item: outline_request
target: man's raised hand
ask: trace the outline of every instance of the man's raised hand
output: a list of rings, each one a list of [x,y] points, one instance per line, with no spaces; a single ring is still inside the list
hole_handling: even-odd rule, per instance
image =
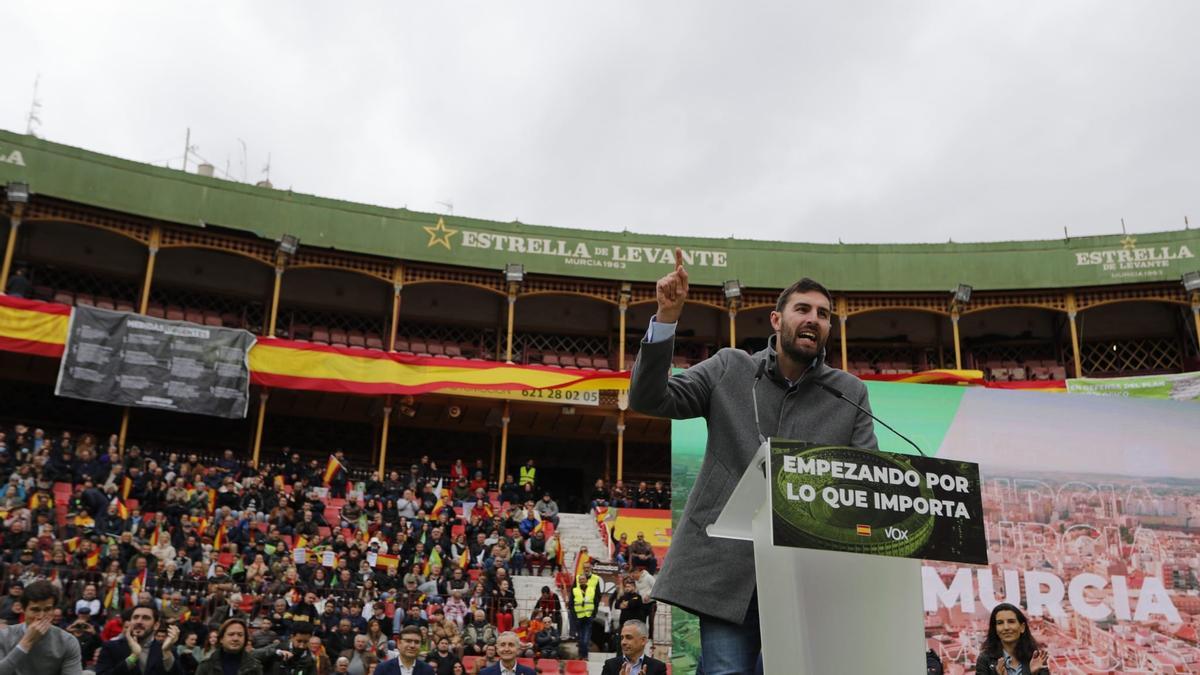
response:
[[[661,323],[672,323],[677,322],[683,308],[688,292],[688,275],[683,265],[683,258],[681,248],[675,247],[675,270],[658,280],[656,286],[657,311],[656,320]]]

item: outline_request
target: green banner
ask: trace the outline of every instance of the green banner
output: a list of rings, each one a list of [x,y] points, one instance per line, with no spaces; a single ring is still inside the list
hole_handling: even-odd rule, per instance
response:
[[[1171,374],[1116,378],[1076,378],[1067,380],[1067,389],[1069,393],[1075,393],[1138,398],[1167,399],[1186,401],[1200,401],[1200,371],[1180,374]]]
[[[975,463],[847,447],[821,446],[781,439],[771,439],[770,468],[773,545],[975,564],[987,563],[979,468]]]
[[[197,226],[216,225],[275,239],[286,233],[298,236],[303,244],[400,259],[499,270],[507,263],[522,263],[530,273],[645,282],[656,280],[673,264],[673,247],[680,246],[693,283],[712,286],[737,278],[746,287],[779,289],[804,276],[817,278],[836,291],[946,291],[962,282],[980,289],[1039,289],[1171,280],[1200,267],[1200,230],[1035,241],[974,244],[835,245],[605,232],[499,222],[364,205],[259,187],[128,161],[0,130],[0,182],[27,181],[33,193],[163,221]],[[755,237],[755,224],[733,220],[728,228]],[[637,223],[647,230],[662,228],[666,222]]]

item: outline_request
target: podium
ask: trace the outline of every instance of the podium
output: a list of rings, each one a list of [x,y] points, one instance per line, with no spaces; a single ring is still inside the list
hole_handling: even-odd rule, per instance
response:
[[[923,672],[925,660],[921,560],[773,545],[769,479],[766,473],[771,446],[769,440],[761,445],[717,520],[706,529],[709,536],[753,541],[765,674],[813,675]]]

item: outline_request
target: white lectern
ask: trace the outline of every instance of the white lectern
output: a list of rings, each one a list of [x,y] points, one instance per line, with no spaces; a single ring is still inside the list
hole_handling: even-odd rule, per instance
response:
[[[766,467],[771,445],[769,440],[760,447],[717,520],[706,529],[710,536],[753,541],[765,671],[769,675],[845,675],[924,672],[925,657],[921,565],[920,560],[775,546],[772,540],[772,516]]]

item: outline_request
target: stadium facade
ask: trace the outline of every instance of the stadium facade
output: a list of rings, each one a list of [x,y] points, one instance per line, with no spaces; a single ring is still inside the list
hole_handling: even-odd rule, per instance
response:
[[[244,329],[254,333],[344,348],[431,355],[453,360],[507,361],[604,372],[627,368],[654,306],[654,281],[669,268],[673,246],[682,246],[692,280],[691,305],[679,330],[677,362],[682,367],[730,344],[754,351],[764,344],[777,291],[801,276],[817,277],[834,291],[836,318],[829,363],[866,375],[949,369],[981,369],[989,379],[1022,381],[1199,370],[1200,291],[1186,291],[1180,278],[1200,269],[1200,232],[1190,230],[1021,242],[882,245],[833,245],[602,232],[497,222],[350,203],[164,169],[0,130],[0,185],[8,186],[0,220],[0,242],[5,242],[2,282],[22,269],[36,299],[67,304],[91,304]],[[5,352],[0,355],[0,379],[13,395],[7,415],[63,427],[62,414],[89,426],[132,425],[135,437],[270,450],[290,445],[321,453],[336,445],[373,466],[387,445],[449,458],[458,453],[497,464],[533,456],[549,474],[581,487],[593,477],[668,478],[670,461],[667,423],[626,412],[614,392],[549,404],[526,397],[482,397],[443,392],[408,398],[272,389],[242,422],[182,419],[176,414],[50,401],[56,362]],[[731,223],[730,229],[753,236],[752,223]],[[254,433],[265,414],[266,432]],[[954,296],[960,284],[972,292]]]

